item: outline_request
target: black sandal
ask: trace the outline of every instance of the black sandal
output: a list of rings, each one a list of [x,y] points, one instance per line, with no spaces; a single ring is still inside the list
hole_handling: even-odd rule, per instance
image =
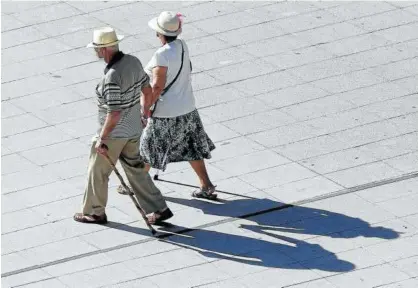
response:
[[[161,212],[158,211],[153,213],[154,214],[153,216],[154,220],[149,217],[147,217],[151,225],[159,225],[163,224],[164,221],[172,217],[173,217],[173,215],[172,211],[168,208],[167,209]]]
[[[101,216],[95,215],[88,215],[80,213],[76,213],[73,218],[75,221],[83,223],[96,224],[105,224],[108,222],[106,213]],[[93,219],[91,220],[86,217],[90,217]]]

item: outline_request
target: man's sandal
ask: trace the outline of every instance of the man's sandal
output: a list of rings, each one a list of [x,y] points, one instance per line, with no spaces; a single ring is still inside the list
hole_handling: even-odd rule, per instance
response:
[[[73,218],[75,221],[83,223],[98,224],[105,224],[108,222],[106,213],[101,216],[95,215],[89,215],[81,213],[76,213]]]
[[[172,211],[168,208],[161,212],[160,211],[154,212],[148,216],[147,215],[148,220],[151,225],[161,225],[164,221],[169,219],[169,218],[173,217],[173,215]]]
[[[217,198],[217,194],[213,192],[215,192],[216,186],[212,186],[212,187],[204,189],[201,188],[198,190],[193,191],[192,196],[196,198],[201,198],[205,199],[214,200]]]
[[[126,190],[122,185],[119,185],[117,189],[117,192],[122,195],[128,195],[133,192],[129,192],[132,191],[132,187],[129,187],[130,191]]]

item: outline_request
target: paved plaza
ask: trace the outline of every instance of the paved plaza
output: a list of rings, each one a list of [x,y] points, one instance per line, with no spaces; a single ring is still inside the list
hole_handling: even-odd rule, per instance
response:
[[[1,8],[1,269],[1,287],[58,288],[110,287],[115,288],[220,287],[367,288],[418,288],[418,2],[300,2],[232,2],[122,2],[118,1],[18,2],[1,1]],[[91,138],[96,129],[97,110],[94,89],[106,65],[84,46],[92,40],[93,29],[110,25],[127,38],[119,45],[123,52],[138,56],[144,66],[160,43],[146,23],[164,10],[180,11],[185,17],[183,37],[189,46],[193,65],[192,81],[199,110],[207,132],[217,147],[207,164],[210,175],[219,192],[219,202],[192,199],[191,194],[198,181],[187,163],[170,164],[157,182],[175,215],[170,221],[171,227],[160,228],[158,238],[152,237],[128,196],[116,194],[118,180],[112,173],[107,212],[110,223],[104,226],[76,223],[71,217],[81,209]]]

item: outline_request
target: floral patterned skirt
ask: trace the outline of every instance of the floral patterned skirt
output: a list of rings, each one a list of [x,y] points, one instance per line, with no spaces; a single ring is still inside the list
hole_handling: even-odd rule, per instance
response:
[[[150,118],[147,125],[142,134],[140,142],[140,153],[146,163],[150,164],[152,168],[158,169],[164,171],[168,163],[177,162],[199,160],[211,158],[211,151],[215,149],[215,145],[208,136],[205,131],[201,120],[198,111],[195,110],[187,114],[172,118]]]

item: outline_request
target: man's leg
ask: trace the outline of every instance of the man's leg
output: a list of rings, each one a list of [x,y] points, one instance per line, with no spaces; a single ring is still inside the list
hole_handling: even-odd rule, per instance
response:
[[[81,222],[100,222],[105,216],[105,209],[108,198],[108,183],[109,177],[112,172],[112,168],[105,157],[97,153],[95,146],[96,142],[93,142],[91,148],[88,170],[87,184],[86,185],[82,208],[82,213],[77,213],[74,217],[75,220]],[[108,140],[104,142],[109,147],[108,154],[109,156],[115,164],[127,140]]]
[[[125,171],[126,175],[135,195],[146,214],[154,213],[158,213],[160,214],[168,208],[165,200],[159,189],[155,186],[145,166],[145,164],[142,160],[139,153],[139,141],[133,140],[129,140],[126,144],[121,153],[121,164]],[[151,219],[151,222],[155,222],[156,219]]]

